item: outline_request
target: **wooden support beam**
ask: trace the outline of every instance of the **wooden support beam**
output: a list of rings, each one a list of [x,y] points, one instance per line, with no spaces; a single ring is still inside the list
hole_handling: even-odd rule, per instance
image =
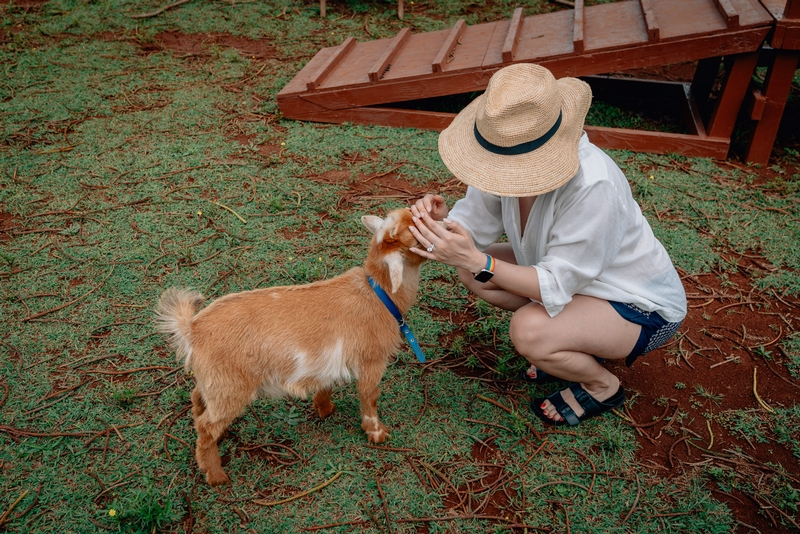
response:
[[[639,0],[640,5],[647,30],[648,40],[651,41],[660,41],[660,31],[652,4],[652,0]]]
[[[522,8],[516,8],[513,14],[502,50],[502,57],[503,63],[508,63],[512,62],[520,39],[521,39],[521,31],[524,20]]]
[[[784,13],[783,14],[785,19],[800,19],[800,0],[788,0],[784,9]]]
[[[738,113],[750,84],[752,75],[758,60],[759,52],[752,52],[734,56],[734,61],[723,82],[723,90],[710,119],[708,130],[710,136],[730,138],[733,130]]]
[[[342,60],[355,46],[355,38],[349,36],[338,48],[320,67],[317,71],[307,83],[307,90],[315,90],[322,82],[336,67]]]
[[[404,1],[402,0],[398,0],[398,19],[403,21],[404,17]]]
[[[585,20],[584,13],[584,0],[575,0],[574,3],[573,39],[573,48],[575,53],[583,53],[585,48],[584,39]]]
[[[775,57],[773,63],[769,66],[764,84],[762,88],[762,99],[760,113],[755,126],[751,133],[746,149],[746,161],[763,164],[768,163],[769,159],[780,124],[787,99],[796,70],[800,61],[800,51],[780,51]]]
[[[717,7],[724,20],[725,20],[728,28],[734,28],[739,27],[739,15],[730,2],[730,0],[714,0]]]
[[[683,105],[683,114],[684,120],[687,125],[690,134],[695,135],[702,139],[708,137],[700,110],[697,104],[695,96],[693,93],[691,84],[685,83],[683,85],[684,100]]]
[[[372,83],[376,83],[380,78],[408,41],[410,34],[410,28],[404,28],[391,40],[386,49],[370,70],[368,74]]]
[[[604,127],[585,126],[584,129],[592,142],[603,148],[631,150],[663,154],[676,153],[694,157],[709,157],[719,159],[726,159],[731,140],[724,138],[702,137],[696,135],[667,133]],[[334,123],[351,122],[355,124],[375,124],[396,127],[409,127],[439,131],[445,129],[456,115],[452,113],[419,111],[393,108],[371,107],[327,111],[296,117],[299,120]]]
[[[454,26],[434,60],[432,64],[432,69],[434,73],[438,73],[443,72],[443,64],[449,63],[451,55],[454,55],[456,46],[466,27],[464,19],[459,19]]]
[[[751,120],[758,121],[762,120],[766,104],[766,97],[758,90],[753,89],[751,92],[750,100],[747,106],[747,113]]]

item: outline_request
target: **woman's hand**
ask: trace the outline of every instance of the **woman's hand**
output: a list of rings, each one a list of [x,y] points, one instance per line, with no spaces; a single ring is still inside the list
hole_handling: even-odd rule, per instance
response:
[[[439,221],[443,219],[447,216],[449,211],[447,205],[444,200],[440,195],[426,194],[423,198],[416,201],[411,207],[412,214],[419,219],[427,216],[431,217],[434,221]]]
[[[420,248],[412,247],[411,251],[425,258],[440,261],[446,264],[467,270],[474,273],[479,271],[486,265],[486,256],[476,248],[470,234],[458,222],[445,219],[440,223],[429,216],[420,215],[413,218],[415,225],[408,228],[420,244]]]

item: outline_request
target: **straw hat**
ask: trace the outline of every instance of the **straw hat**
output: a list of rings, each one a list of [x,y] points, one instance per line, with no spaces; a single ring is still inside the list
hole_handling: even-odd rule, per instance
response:
[[[493,195],[518,197],[539,195],[553,190],[568,182],[577,172],[579,167],[578,148],[585,117],[591,102],[591,89],[584,81],[569,77],[556,80],[550,71],[541,66],[533,64],[515,64],[497,71],[492,77],[484,94],[478,97],[456,116],[451,125],[440,134],[438,145],[441,157],[448,169],[461,181],[482,191]]]

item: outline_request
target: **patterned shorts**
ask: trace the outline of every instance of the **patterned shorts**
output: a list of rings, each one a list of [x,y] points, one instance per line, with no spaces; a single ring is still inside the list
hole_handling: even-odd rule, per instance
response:
[[[635,346],[626,359],[626,364],[629,368],[637,358],[661,346],[675,334],[682,322],[669,323],[656,312],[647,312],[632,304],[609,301],[612,306],[624,319],[642,327],[639,338]]]

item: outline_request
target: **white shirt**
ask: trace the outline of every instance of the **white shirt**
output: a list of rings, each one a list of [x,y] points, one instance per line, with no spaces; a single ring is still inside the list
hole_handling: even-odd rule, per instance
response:
[[[498,197],[469,187],[466,196],[455,204],[447,217],[459,222],[470,232],[477,247],[483,251],[505,233],[512,247],[518,264],[535,267],[538,275],[543,305],[551,317],[555,317],[576,294],[633,304],[648,312],[656,311],[668,322],[679,322],[685,317],[687,310],[685,293],[680,279],[663,245],[657,240],[632,195],[627,179],[611,158],[590,142],[584,132],[579,144],[580,167],[577,174],[564,185],[535,199],[522,237],[520,233],[519,200],[515,197]]]

